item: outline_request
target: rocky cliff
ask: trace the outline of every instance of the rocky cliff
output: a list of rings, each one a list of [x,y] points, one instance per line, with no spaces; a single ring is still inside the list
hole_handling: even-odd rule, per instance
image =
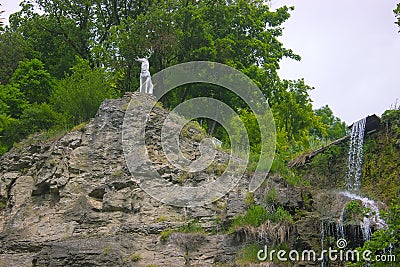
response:
[[[178,208],[163,204],[152,198],[139,188],[128,171],[124,158],[121,140],[121,132],[124,115],[131,97],[136,98],[140,101],[148,101],[151,96],[136,94],[115,100],[106,100],[101,106],[95,118],[86,125],[62,136],[46,139],[39,135],[34,136],[18,145],[1,157],[0,177],[0,266],[177,266],[181,266],[188,262],[204,266],[220,262],[233,262],[238,245],[231,235],[216,233],[215,222],[217,217],[232,218],[245,209],[244,199],[247,193],[240,186],[218,201],[207,206],[196,208]],[[149,135],[147,146],[149,153],[156,164],[158,172],[174,183],[199,182],[218,175],[228,159],[228,155],[218,150],[213,166],[189,179],[183,171],[176,171],[160,154],[159,141],[161,122],[168,112],[157,106],[153,111],[147,127]],[[182,250],[182,242],[175,237],[175,241],[160,240],[160,235],[163,231],[185,227],[195,221],[205,232],[201,236],[201,240],[190,253],[190,260],[185,256],[186,248]],[[194,158],[199,155],[197,137],[203,133],[198,129],[189,127],[183,135],[182,149],[188,157]],[[191,244],[195,241],[187,237]],[[213,231],[217,234],[206,234]]]
[[[271,175],[253,195],[247,192],[249,178],[245,175],[236,187],[219,200],[204,206],[192,208],[182,208],[166,205],[152,198],[141,189],[129,171],[125,161],[122,144],[122,127],[125,113],[132,98],[136,102],[155,101],[151,96],[136,93],[126,95],[123,99],[107,100],[102,103],[96,116],[88,124],[77,127],[72,131],[58,136],[35,135],[19,144],[1,157],[0,178],[0,266],[215,266],[246,266],[255,262],[257,252],[263,243],[275,246],[285,243],[289,247],[295,249],[321,249],[321,230],[334,237],[339,216],[346,203],[345,198],[332,190],[311,187],[305,183],[293,183],[277,175]],[[147,122],[146,135],[146,147],[157,171],[163,178],[176,185],[198,185],[218,178],[226,167],[229,155],[222,150],[216,150],[215,160],[203,171],[193,174],[178,169],[169,163],[162,151],[160,140],[162,123],[168,112],[156,104]],[[292,217],[289,223],[268,221],[259,227],[230,227],[234,218],[243,213],[255,202],[271,212],[282,206]],[[205,136],[197,124],[188,124],[181,133],[181,150],[187,159],[197,159],[200,155],[200,139]],[[297,263],[296,266],[318,266],[320,262]],[[312,177],[311,183],[321,176],[308,174],[304,178]],[[280,262],[270,263],[263,266],[280,266]],[[247,249],[256,247],[254,251]]]

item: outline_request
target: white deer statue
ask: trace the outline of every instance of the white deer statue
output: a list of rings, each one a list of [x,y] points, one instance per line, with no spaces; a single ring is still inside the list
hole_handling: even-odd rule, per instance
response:
[[[138,58],[135,60],[141,62],[140,82],[140,87],[139,91],[144,93],[153,94],[153,84],[151,78],[151,76],[149,70],[149,62],[148,60],[153,53],[152,49],[147,49],[148,55],[143,58]]]

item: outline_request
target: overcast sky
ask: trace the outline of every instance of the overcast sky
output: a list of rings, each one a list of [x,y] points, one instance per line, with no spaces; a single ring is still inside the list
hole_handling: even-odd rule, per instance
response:
[[[284,5],[295,6],[295,10],[291,12],[292,16],[284,25],[283,37],[280,38],[286,48],[290,48],[302,57],[302,61],[284,60],[281,64],[280,77],[288,79],[304,78],[307,83],[316,88],[311,93],[315,108],[328,104],[336,115],[349,124],[371,114],[380,115],[400,98],[400,37],[399,28],[394,24],[395,18],[392,10],[396,7],[396,0],[373,1],[369,0],[272,0],[272,9]],[[8,18],[9,14],[19,10],[18,1],[1,1],[6,12],[4,16]]]
[[[281,63],[280,77],[292,79],[303,77],[307,83],[315,88],[311,94],[315,108],[328,104],[337,116],[343,119],[349,124],[371,114],[380,115],[400,98],[400,37],[399,28],[394,24],[395,18],[392,10],[396,8],[396,1],[392,0],[379,1],[365,0],[337,0],[333,1],[321,0],[272,0],[272,8],[284,5],[295,6],[295,10],[291,12],[292,15],[284,25],[283,37],[280,38],[285,47],[292,49],[302,57],[301,61],[286,60]]]

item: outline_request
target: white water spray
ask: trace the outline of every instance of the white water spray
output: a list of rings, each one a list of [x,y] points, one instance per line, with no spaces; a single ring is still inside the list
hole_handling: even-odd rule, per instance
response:
[[[379,209],[375,202],[373,200],[363,197],[357,195],[349,192],[342,192],[341,194],[351,199],[352,200],[358,200],[362,202],[362,205],[365,210],[365,215],[361,224],[361,228],[363,236],[364,241],[367,241],[371,239],[372,231],[372,227],[379,229],[384,228],[388,227],[387,226],[386,222],[382,219],[380,218]]]

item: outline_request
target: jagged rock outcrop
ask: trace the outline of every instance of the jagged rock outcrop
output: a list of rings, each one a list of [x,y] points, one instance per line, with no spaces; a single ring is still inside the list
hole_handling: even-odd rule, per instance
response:
[[[160,233],[165,230],[182,227],[195,218],[205,230],[213,231],[216,216],[231,218],[244,210],[245,186],[238,187],[216,203],[197,208],[179,208],[162,204],[145,193],[134,181],[125,163],[121,138],[121,132],[125,111],[132,96],[139,101],[153,101],[151,96],[136,93],[122,98],[103,102],[95,118],[85,126],[61,136],[43,140],[42,135],[37,135],[23,142],[1,157],[0,178],[0,266],[147,266],[153,264],[157,266],[183,266],[187,260],[179,245],[171,241],[164,242],[160,241]],[[217,262],[232,262],[238,248],[231,235],[203,235],[203,240],[190,254],[190,263],[204,266],[211,265]],[[146,129],[149,134],[146,145],[159,173],[174,183],[193,183],[194,179],[182,179],[183,171],[178,171],[166,161],[160,152],[159,136],[161,120],[168,114],[163,108],[155,107]],[[191,138],[196,134],[201,134],[198,129],[189,127],[187,137],[183,136],[182,149],[188,158],[196,158],[199,153],[198,149],[199,143]],[[222,168],[229,157],[225,152],[217,151],[215,167]],[[208,169],[196,176],[198,181],[218,176],[215,169]]]

